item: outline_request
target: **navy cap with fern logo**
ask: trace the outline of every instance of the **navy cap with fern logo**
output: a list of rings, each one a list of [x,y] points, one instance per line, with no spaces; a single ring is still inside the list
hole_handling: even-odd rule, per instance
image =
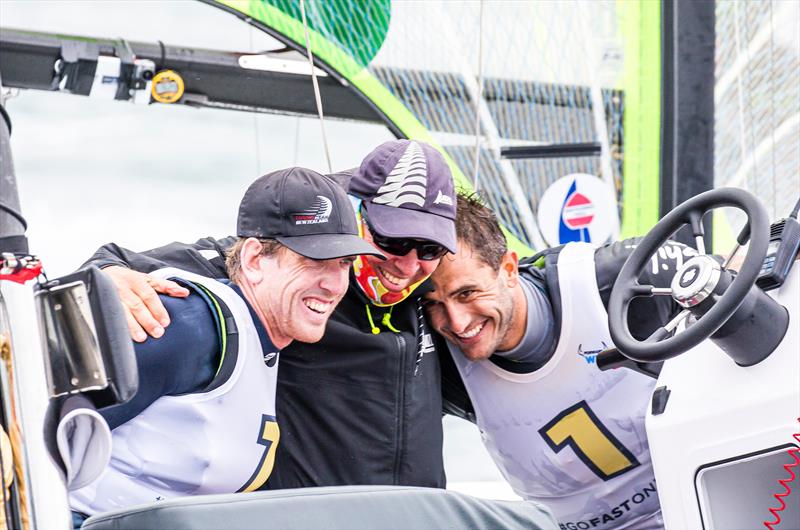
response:
[[[264,175],[251,184],[245,193],[240,204],[237,225],[237,236],[242,237],[254,237],[275,239],[297,253],[312,259],[329,259],[366,254],[384,257],[376,248],[359,237],[357,224],[352,206],[344,190],[335,181],[308,168],[293,167]]]
[[[365,158],[350,183],[349,192],[361,198],[370,220],[370,228],[381,236],[399,239],[420,239],[436,242],[455,254],[456,248],[456,235],[455,228],[456,202],[452,174],[442,154],[433,147],[423,142],[404,140],[395,140],[381,144]]]

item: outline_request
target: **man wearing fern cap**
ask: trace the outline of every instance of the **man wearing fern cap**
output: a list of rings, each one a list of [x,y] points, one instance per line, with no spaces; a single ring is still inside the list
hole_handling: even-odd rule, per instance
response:
[[[445,253],[455,251],[456,200],[451,173],[442,155],[426,143],[395,139],[379,146],[365,158],[359,169],[330,176],[346,189],[355,208],[360,235],[387,256],[385,261],[362,255],[356,259],[347,293],[331,317],[322,340],[312,345],[295,342],[282,351],[277,394],[277,415],[281,422],[282,439],[267,488],[280,488],[358,484],[445,487],[442,452],[440,369],[430,333],[426,330],[419,299],[427,280]],[[136,339],[144,340],[146,332],[159,337],[168,321],[154,290],[135,270],[146,272],[170,265],[215,278],[225,274],[222,256],[232,240],[207,238],[190,245],[175,243],[137,255],[110,243],[99,250],[91,260],[113,277],[131,310],[131,331]],[[180,287],[166,282],[155,284],[158,290],[181,295]]]

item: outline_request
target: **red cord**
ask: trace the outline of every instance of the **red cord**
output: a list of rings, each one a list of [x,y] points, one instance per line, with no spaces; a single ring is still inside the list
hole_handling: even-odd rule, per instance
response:
[[[783,498],[791,494],[791,490],[788,484],[792,482],[796,476],[794,472],[791,468],[800,465],[800,449],[793,447],[788,450],[789,455],[791,455],[794,461],[783,466],[790,477],[781,479],[777,482],[784,488],[785,492],[775,493],[774,497],[781,505],[776,508],[769,508],[769,511],[775,519],[774,521],[764,521],[763,524],[770,530],[774,530],[773,525],[779,525],[781,521],[779,512],[784,510],[786,506]],[[800,431],[792,436],[800,443]]]
[[[22,284],[39,276],[42,272],[42,264],[36,256],[20,254],[2,253],[0,256],[0,280],[7,280]]]

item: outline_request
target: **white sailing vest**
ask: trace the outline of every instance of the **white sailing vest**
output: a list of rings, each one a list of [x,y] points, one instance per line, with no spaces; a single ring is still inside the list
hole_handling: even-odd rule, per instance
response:
[[[229,308],[238,330],[238,352],[226,350],[225,355],[236,355],[236,360],[228,379],[209,391],[159,398],[140,414],[112,431],[112,459],[101,476],[91,484],[70,494],[71,508],[90,515],[97,513],[175,497],[254,490],[265,482],[271,472],[280,434],[275,419],[275,396],[278,352],[263,351],[255,325],[244,300],[229,287],[216,281],[184,271],[168,268],[150,273],[160,278],[179,277],[201,285],[210,291]]]
[[[564,530],[639,528],[660,527],[660,511],[645,431],[645,412],[656,380],[627,369],[600,371],[595,362],[596,353],[612,345],[607,324],[608,318],[598,292],[594,263],[594,248],[586,243],[567,244],[559,254],[558,269],[562,309],[560,337],[553,357],[540,369],[532,373],[518,374],[505,371],[488,360],[471,362],[454,346],[448,343],[474,406],[484,443],[503,474],[518,495],[540,502],[550,507]]]

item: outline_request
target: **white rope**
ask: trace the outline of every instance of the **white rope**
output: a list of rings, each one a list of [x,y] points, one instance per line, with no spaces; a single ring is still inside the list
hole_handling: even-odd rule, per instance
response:
[[[298,166],[299,147],[300,137],[301,119],[299,115],[296,119],[295,135],[294,144],[293,166]]]
[[[329,173],[333,173],[328,144],[325,130],[323,110],[318,82],[314,65],[313,57],[310,44],[310,40],[305,8],[305,0],[300,0],[300,4],[305,37],[306,50],[312,77],[312,81],[317,109],[321,128],[323,145],[328,167]]]
[[[475,103],[475,154],[474,161],[473,184],[475,191],[479,191],[479,173],[480,151],[481,136],[480,135],[480,106],[483,96],[483,84],[482,61],[483,56],[482,51],[482,47],[483,41],[482,37],[483,13],[484,1],[480,0],[479,5],[478,53],[478,91]]]
[[[258,114],[254,113],[253,118],[254,131],[255,149],[256,175],[261,175],[261,171],[262,171],[260,151],[261,148],[258,119]],[[248,37],[249,39],[249,52],[254,53],[253,38],[254,27],[250,24]]]

